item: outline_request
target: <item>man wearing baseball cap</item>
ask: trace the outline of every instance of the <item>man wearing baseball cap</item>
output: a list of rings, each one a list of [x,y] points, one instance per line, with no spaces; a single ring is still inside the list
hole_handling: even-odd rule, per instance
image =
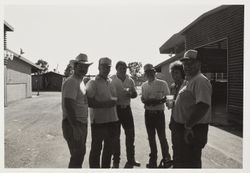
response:
[[[200,53],[196,50],[189,50],[185,52],[184,57],[180,61],[182,62],[187,81],[186,83],[179,91],[175,101],[175,106],[173,107],[172,114],[173,120],[170,125],[171,130],[172,134],[173,154],[173,168],[202,168],[201,159],[202,150],[207,143],[208,125],[211,119],[211,100],[212,88],[210,82],[200,71],[201,67],[201,63],[202,57]]]
[[[165,116],[164,112],[165,108],[166,96],[170,93],[169,88],[167,82],[156,78],[155,75],[156,72],[152,64],[147,64],[144,66],[144,70],[147,81],[142,84],[142,95],[141,99],[144,104],[145,112],[145,123],[148,136],[149,144],[150,147],[149,162],[146,166],[148,168],[157,168],[157,146],[155,138],[155,132],[157,132],[159,139],[161,147],[162,155],[162,159],[159,167],[169,168],[172,164],[171,157],[169,153],[169,146],[166,138],[165,127]]]
[[[110,168],[112,151],[114,141],[115,137],[115,133],[114,129],[118,129],[117,128],[118,117],[116,111],[116,104],[117,98],[116,89],[114,85],[112,85],[111,80],[108,76],[110,71],[111,65],[111,59],[105,57],[99,59],[99,67],[98,65],[99,73],[94,80],[90,80],[87,84],[87,91],[88,101],[90,109],[91,127],[91,134],[92,138],[91,145],[91,149],[89,157],[89,162],[90,168]],[[102,159],[100,164],[100,158],[102,152]]]
[[[70,161],[68,167],[71,168],[81,168],[84,158],[86,151],[86,146],[85,146],[87,135],[88,113],[88,106],[85,85],[83,81],[83,77],[85,76],[88,71],[88,67],[93,63],[88,62],[87,55],[80,53],[75,59],[71,61],[73,65],[74,71],[72,75],[66,79],[62,86],[62,104],[63,118],[62,125],[63,135],[68,145],[70,152],[71,158],[70,156]]]

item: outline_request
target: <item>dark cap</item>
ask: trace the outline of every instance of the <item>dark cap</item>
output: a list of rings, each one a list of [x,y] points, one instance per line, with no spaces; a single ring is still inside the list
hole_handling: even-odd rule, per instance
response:
[[[155,71],[155,69],[152,64],[147,64],[145,65],[144,66],[144,72],[151,71]]]

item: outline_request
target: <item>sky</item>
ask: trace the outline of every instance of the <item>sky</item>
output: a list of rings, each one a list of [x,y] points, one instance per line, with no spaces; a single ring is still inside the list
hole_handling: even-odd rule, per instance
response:
[[[160,54],[159,49],[171,36],[181,30],[192,22],[202,14],[223,4],[247,4],[247,1],[240,0],[236,1],[214,0],[205,1],[183,0],[122,0],[80,0],[61,1],[49,0],[5,0],[2,5],[0,0],[0,14],[10,25],[14,27],[14,32],[8,32],[7,36],[8,48],[18,53],[21,47],[25,53],[24,57],[35,63],[39,59],[46,60],[49,64],[49,70],[52,70],[58,66],[58,70],[62,74],[70,60],[75,58],[80,53],[86,53],[91,61],[95,63],[89,67],[89,74],[98,74],[98,59],[106,56],[111,58],[113,65],[111,73],[115,73],[115,65],[117,61],[122,60],[128,63],[135,61],[143,62],[141,64],[150,63],[156,65],[169,58],[167,54]],[[249,108],[245,106],[250,95],[249,90],[244,90],[244,115],[249,115]],[[249,162],[249,158],[247,154],[250,150],[249,147],[244,147],[244,151],[243,155],[245,168]],[[249,120],[249,116],[244,116],[244,132],[249,131]],[[249,133],[244,133],[244,146],[248,146],[250,142]],[[247,74],[247,66],[250,62],[250,58],[244,58],[244,74]],[[245,32],[245,50],[249,45],[249,33]],[[245,16],[245,23],[247,23],[249,16],[249,6],[246,5]],[[244,84],[244,88],[250,87],[249,83],[245,77]],[[249,57],[249,51],[245,51],[243,57]],[[249,24],[246,24],[244,29],[249,32]],[[2,140],[4,130],[1,130],[0,135]],[[3,151],[3,146],[0,144],[0,151]],[[3,88],[1,95],[3,99]],[[246,156],[248,157],[248,161],[246,161]],[[4,79],[0,77],[1,81]],[[2,115],[4,114],[2,109]]]
[[[50,1],[36,1],[36,3],[29,1],[5,1],[4,8],[4,20],[14,27],[14,32],[7,32],[7,47],[15,52],[19,53],[21,47],[24,52],[23,56],[35,63],[38,59],[42,59],[48,62],[50,71],[56,68],[62,75],[70,60],[75,58],[80,53],[86,53],[90,61],[95,63],[89,67],[89,74],[98,74],[98,59],[102,57],[108,57],[112,59],[112,65],[111,74],[115,73],[115,65],[117,61],[122,60],[127,63],[137,61],[143,64],[150,63],[157,65],[170,57],[166,54],[160,54],[159,49],[172,35],[178,32],[204,13],[223,4],[221,3],[213,3],[214,1],[203,3],[199,2],[193,3],[188,3],[183,1],[181,3],[169,1],[139,0],[115,1],[110,0],[102,1],[93,0],[91,1],[59,1],[55,4]]]

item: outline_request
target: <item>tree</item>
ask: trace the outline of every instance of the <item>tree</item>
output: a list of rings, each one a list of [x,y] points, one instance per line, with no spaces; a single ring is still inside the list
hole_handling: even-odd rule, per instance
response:
[[[48,69],[49,66],[47,61],[40,59],[34,64],[41,66],[40,67],[42,68],[41,73],[45,73],[49,70]]]
[[[142,75],[140,71],[142,67],[142,63],[140,62],[132,62],[128,63],[129,72],[130,72],[132,78],[136,79],[136,80]]]
[[[64,72],[65,77],[69,77],[73,72],[73,68],[72,68],[71,64],[68,64]]]

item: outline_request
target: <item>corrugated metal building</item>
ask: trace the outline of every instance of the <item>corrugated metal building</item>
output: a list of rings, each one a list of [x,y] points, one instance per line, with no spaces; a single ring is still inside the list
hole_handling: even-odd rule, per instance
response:
[[[212,99],[213,103],[213,107],[220,107],[220,110],[225,110],[228,116],[227,119],[237,121],[242,123],[243,117],[243,63],[244,31],[244,5],[223,5],[205,13],[172,37],[160,47],[160,53],[174,54],[178,55],[156,66],[159,69],[164,69],[171,62],[180,58],[185,50],[194,49],[201,51],[202,61],[202,72],[206,74],[210,79],[213,86],[213,94]],[[221,116],[218,113],[217,116]]]
[[[4,102],[6,107],[8,103],[9,103],[13,101],[21,99],[30,97],[32,96],[31,81],[31,73],[37,72],[37,71],[41,70],[41,68],[22,56],[8,49],[7,48],[6,32],[9,31],[14,31],[13,27],[12,27],[6,22],[4,22],[4,38],[5,36],[4,43]]]
[[[51,72],[53,71],[38,75],[32,75],[32,90],[35,91],[39,91],[37,90],[44,91],[61,91],[61,89],[62,83],[65,77],[62,75],[58,73],[54,72]],[[39,85],[39,89],[38,87]]]

